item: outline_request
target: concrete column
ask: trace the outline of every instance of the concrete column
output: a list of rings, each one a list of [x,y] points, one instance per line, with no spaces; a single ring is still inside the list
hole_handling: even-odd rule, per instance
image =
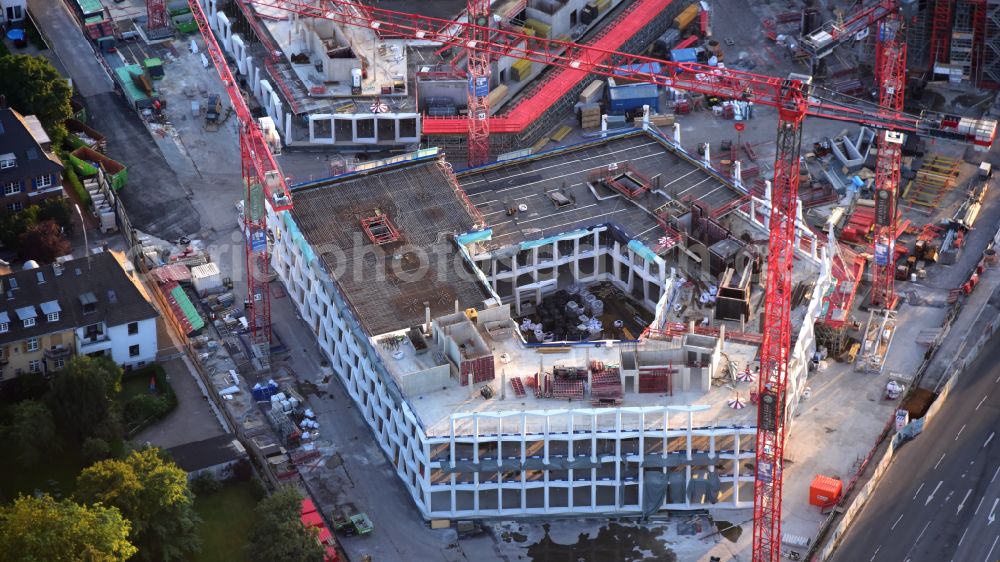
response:
[[[502,445],[502,440],[503,432],[502,425],[503,417],[497,419],[497,434],[496,438],[497,446],[497,459],[498,463],[502,463],[503,458]],[[497,478],[497,505],[499,510],[503,510],[503,471],[502,469],[498,471]]]
[[[743,187],[742,174],[742,170],[741,161],[737,160],[733,163],[733,179],[736,187],[742,189]]]
[[[677,146],[681,146],[681,133],[680,124],[675,122],[673,126],[673,133],[674,141]]]
[[[574,242],[574,246],[572,264],[572,272],[574,280],[578,282],[580,279],[579,258],[580,250],[580,238],[575,238],[573,242]]]
[[[711,166],[710,143],[705,143],[704,147],[703,164],[708,167],[712,167]]]
[[[479,434],[479,419],[478,414],[473,414],[473,463],[479,463],[479,445],[480,441]],[[480,508],[479,505],[480,484],[479,473],[473,473],[474,497],[473,509],[478,512]]]
[[[516,253],[512,258],[511,268],[512,274],[512,285],[516,315],[519,316],[522,314],[521,309],[521,303],[520,292],[518,286],[519,268],[518,257]]]
[[[601,127],[602,137],[606,136],[607,127],[607,116],[606,114],[601,116]]]
[[[648,104],[643,104],[642,126],[643,130],[648,130],[650,122],[650,109]]]

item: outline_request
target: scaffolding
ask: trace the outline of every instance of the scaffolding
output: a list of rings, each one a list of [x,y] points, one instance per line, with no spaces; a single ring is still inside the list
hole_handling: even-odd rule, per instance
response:
[[[985,9],[985,43],[983,51],[983,79],[996,85],[1000,85],[1000,2],[989,1]]]

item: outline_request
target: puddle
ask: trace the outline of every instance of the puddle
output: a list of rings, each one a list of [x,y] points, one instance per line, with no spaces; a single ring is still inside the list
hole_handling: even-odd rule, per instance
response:
[[[528,538],[527,536],[521,533],[515,532],[503,532],[500,536],[501,540],[508,543],[514,542],[520,544],[527,542]]]
[[[677,562],[677,556],[672,550],[665,548],[659,537],[663,530],[631,526],[627,527],[614,523],[601,528],[593,538],[582,533],[575,544],[560,544],[553,541],[549,534],[549,525],[544,525],[546,537],[528,548],[528,559],[537,562],[561,562],[565,561],[584,562],[604,562],[609,561],[632,562],[648,561],[665,562]]]
[[[310,381],[296,380],[295,382],[296,390],[304,397],[309,397],[311,394],[321,398],[325,397],[327,393],[319,389],[319,387],[314,383]]]
[[[742,533],[742,526],[735,526],[728,521],[716,520],[715,525],[720,534],[729,541],[734,543],[737,542]]]

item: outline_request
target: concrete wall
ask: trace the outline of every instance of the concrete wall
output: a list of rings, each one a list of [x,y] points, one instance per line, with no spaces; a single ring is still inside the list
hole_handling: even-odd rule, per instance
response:
[[[104,327],[108,338],[91,344],[85,340],[85,327],[76,329],[76,349],[78,354],[85,355],[101,352],[105,355],[110,357],[117,363],[124,366],[137,366],[155,361],[158,347],[156,325],[156,319],[152,318],[138,321],[138,332],[132,335],[128,334],[128,324]],[[130,356],[129,348],[134,345],[139,345],[139,356]]]
[[[451,367],[447,364],[441,365],[417,372],[404,374],[396,379],[399,383],[404,394],[410,396],[417,396],[437,391],[451,383]]]

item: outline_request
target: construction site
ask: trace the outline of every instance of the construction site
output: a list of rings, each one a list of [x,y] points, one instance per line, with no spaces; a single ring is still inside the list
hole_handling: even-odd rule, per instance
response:
[[[1000,109],[1000,5],[989,1],[747,2],[656,0],[480,0],[438,2],[424,10],[406,3],[329,0],[221,0],[86,4],[82,18],[133,107],[159,137],[198,138],[219,130],[240,147],[244,193],[234,193],[246,263],[220,264],[246,298],[239,314],[249,382],[266,382],[274,349],[289,350],[271,329],[271,299],[286,296],[323,358],[323,373],[281,374],[341,386],[422,519],[438,521],[562,517],[657,517],[680,513],[746,523],[748,532],[730,548],[769,562],[815,554],[895,418],[921,419],[930,403],[921,361],[947,332],[946,308],[968,299],[997,256],[975,233],[981,215],[996,216],[992,152]],[[324,471],[298,468],[304,481],[322,482]],[[295,153],[317,155],[307,171]],[[317,497],[318,508],[335,509],[333,498]],[[701,552],[726,552],[705,543]]]

